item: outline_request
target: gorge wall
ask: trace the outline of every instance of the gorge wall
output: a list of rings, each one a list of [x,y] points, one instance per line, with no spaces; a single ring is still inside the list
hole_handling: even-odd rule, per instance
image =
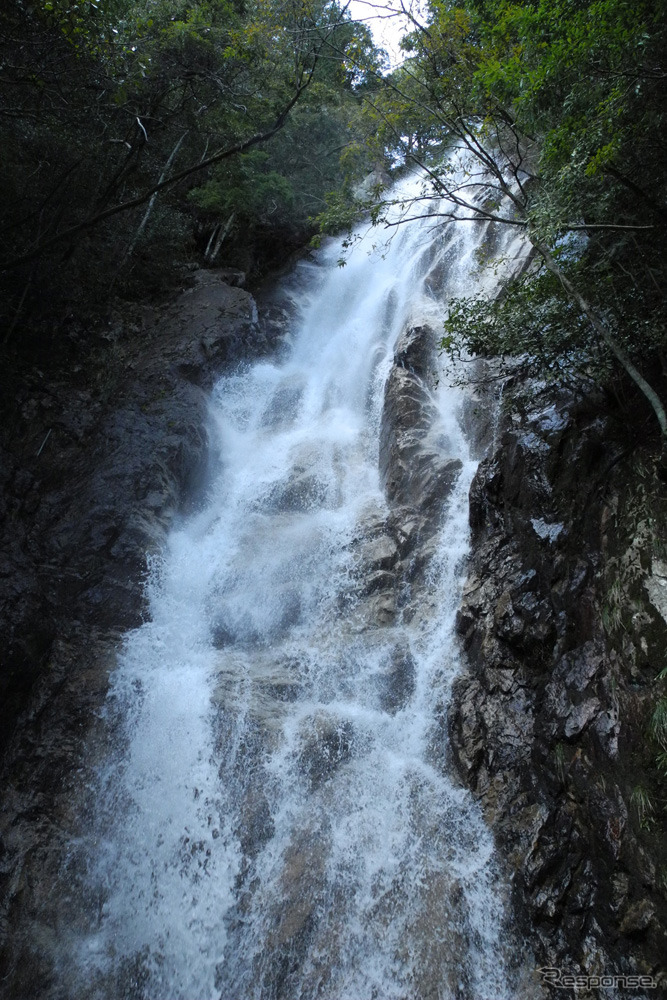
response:
[[[537,387],[530,396],[516,385],[505,394],[499,425],[494,431],[491,399],[470,402],[465,420],[483,458],[471,490],[472,557],[458,627],[467,665],[455,683],[453,707],[442,728],[442,759],[452,753],[464,782],[474,791],[497,838],[521,931],[541,964],[589,974],[624,971],[664,977],[667,870],[659,807],[661,791],[646,727],[667,645],[664,563],[657,559],[655,534],[667,511],[645,508],[632,478],[627,436],[596,398],[587,403]],[[196,273],[192,286],[167,306],[109,330],[101,342],[94,386],[84,371],[68,370],[55,377],[33,372],[13,395],[3,437],[4,667],[2,672],[5,806],[0,833],[0,972],[6,997],[49,996],[51,968],[38,957],[68,923],[67,905],[51,892],[71,824],[69,792],[89,763],[82,759],[85,737],[96,724],[121,633],[141,622],[146,552],[158,552],[170,523],[191,504],[207,474],[207,391],[223,366],[272,348],[280,338],[282,306],[269,304],[261,319],[251,295],[229,283],[236,275]],[[371,619],[381,624],[395,616],[397,591],[411,594],[401,613],[417,617],[438,612],[429,605],[427,574],[432,526],[462,467],[429,441],[431,330],[419,326],[400,338],[386,387],[379,459],[392,516],[376,526],[367,596]],[[399,650],[382,679],[391,712],[403,703],[413,684],[410,659]],[[653,815],[639,811],[637,787],[648,791],[657,804]]]
[[[481,464],[471,489],[472,560],[457,624],[468,666],[456,682],[450,733],[461,775],[478,796],[507,861],[517,909],[541,965],[593,976],[611,972],[642,973],[664,983],[667,917],[663,778],[655,764],[657,746],[649,737],[649,719],[660,691],[655,679],[666,663],[665,564],[659,557],[665,513],[664,489],[626,425],[612,416],[601,398],[584,399],[538,386],[513,385],[505,393],[495,449]]]
[[[4,393],[2,436],[2,667],[0,678],[3,807],[0,828],[0,994],[15,998],[48,994],[52,969],[44,957],[47,943],[68,924],[67,903],[52,892],[71,829],[71,792],[90,764],[83,756],[87,738],[96,725],[123,632],[140,624],[145,611],[143,591],[147,554],[159,551],[171,523],[196,496],[208,470],[208,392],[221,370],[247,356],[256,356],[272,346],[251,294],[239,287],[241,272],[194,272],[188,287],[162,308],[139,310],[96,332],[85,331],[87,356],[81,363],[82,345],[62,346],[54,357],[44,355],[41,366],[13,364],[14,378]]]

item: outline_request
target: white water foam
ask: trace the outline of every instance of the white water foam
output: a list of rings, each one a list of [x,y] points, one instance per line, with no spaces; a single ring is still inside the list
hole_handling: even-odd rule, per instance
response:
[[[363,547],[371,529],[389,515],[378,475],[378,441],[384,388],[397,338],[409,323],[439,322],[447,294],[469,294],[474,287],[475,253],[486,228],[470,222],[435,233],[431,220],[398,227],[388,247],[372,252],[375,230],[363,237],[343,270],[336,266],[341,247],[333,241],[314,263],[300,264],[299,321],[287,357],[248,365],[219,381],[210,403],[221,468],[204,510],[174,531],[149,583],[150,621],[129,636],[111,686],[108,714],[117,747],[100,775],[96,854],[91,880],[100,896],[97,927],[81,941],[77,961],[89,996],[181,1000],[420,1000],[511,996],[505,984],[502,901],[493,866],[493,843],[471,798],[448,774],[445,728],[449,691],[459,663],[453,627],[468,544],[467,494],[474,467],[458,422],[459,395],[443,386],[432,392],[437,415],[431,437],[464,467],[443,517],[417,606],[407,591],[398,603],[411,610],[378,627],[365,618]],[[387,709],[381,684],[398,656],[413,678],[399,704]],[[420,182],[407,179],[398,197],[408,198]]]

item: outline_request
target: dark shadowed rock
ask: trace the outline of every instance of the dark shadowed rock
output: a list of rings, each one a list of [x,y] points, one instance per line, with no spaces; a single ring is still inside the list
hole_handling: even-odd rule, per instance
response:
[[[208,473],[207,393],[224,366],[267,349],[266,332],[260,332],[253,298],[208,272],[195,275],[195,284],[163,308],[149,310],[91,334],[73,363],[65,350],[62,360],[44,358],[44,371],[12,362],[23,377],[4,394],[0,436],[2,504],[0,573],[1,591],[0,742],[4,744],[2,771],[4,807],[0,821],[0,979],[3,993],[16,998],[44,995],[50,973],[39,942],[49,929],[33,921],[67,922],[62,879],[69,877],[53,867],[65,855],[71,786],[94,761],[81,759],[84,740],[96,726],[122,632],[141,623],[144,612],[142,581],[147,571],[147,554],[159,552],[174,517],[183,511],[186,494],[194,502]],[[259,797],[253,836],[263,822]],[[6,950],[8,928],[14,936],[11,955]]]
[[[255,302],[247,292],[224,284],[213,272],[196,273],[195,284],[162,309],[147,310],[129,330],[120,323],[100,340],[86,371],[60,371],[49,376],[27,371],[25,385],[16,388],[15,411],[3,433],[2,502],[6,506],[0,575],[10,586],[2,586],[3,655],[0,676],[1,742],[11,731],[12,721],[47,661],[54,637],[82,620],[99,628],[127,628],[141,622],[142,608],[135,582],[146,570],[146,553],[158,551],[174,516],[181,510],[184,495],[192,496],[205,477],[208,458],[207,393],[224,365],[266,348],[265,336],[259,332]]]
[[[566,395],[539,389],[510,400],[501,420],[496,451],[482,462],[471,488],[470,519],[473,532],[473,555],[457,626],[469,663],[455,683],[450,723],[451,742],[464,780],[477,794],[510,867],[516,912],[535,943],[538,963],[588,973],[631,971],[665,977],[667,886],[652,878],[651,851],[664,867],[664,838],[642,825],[632,802],[636,786],[645,783],[652,752],[639,719],[645,711],[647,685],[664,663],[667,629],[657,613],[661,591],[649,575],[648,536],[623,509],[622,435],[592,404],[589,409]],[[620,582],[635,589],[616,600],[628,603],[622,630],[604,626],[611,594],[620,594]],[[619,536],[612,538],[607,525],[613,515]],[[658,653],[656,629],[661,631],[662,653]],[[658,657],[648,664],[648,648]]]
[[[305,721],[303,727],[300,755],[300,770],[308,776],[312,786],[316,787],[334,775],[340,766],[352,758],[354,736],[351,724],[346,721],[341,721],[330,715],[323,712]]]
[[[415,663],[410,649],[405,645],[401,643],[390,650],[382,670],[378,673],[377,680],[381,706],[386,711],[394,713],[402,709],[415,690]]]
[[[445,454],[442,447],[434,448],[428,438],[436,417],[434,402],[424,380],[433,350],[433,332],[425,326],[407,330],[399,340],[395,351],[394,362],[386,384],[380,435],[380,472],[387,496],[392,505],[411,506],[427,514],[442,510],[442,504],[454,487],[462,467],[461,459]]]

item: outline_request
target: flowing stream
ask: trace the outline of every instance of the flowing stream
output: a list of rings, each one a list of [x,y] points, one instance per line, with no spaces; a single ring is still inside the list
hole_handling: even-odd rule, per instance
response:
[[[154,1000],[497,1000],[516,996],[510,987],[502,887],[494,870],[492,840],[471,797],[448,771],[445,716],[458,656],[453,630],[468,543],[467,494],[475,466],[459,423],[460,395],[443,385],[429,389],[433,415],[428,448],[461,460],[461,472],[418,556],[396,541],[409,535],[411,511],[389,509],[377,468],[384,392],[397,340],[408,326],[429,321],[436,330],[448,294],[468,294],[480,284],[474,255],[485,236],[483,225],[469,223],[435,231],[426,219],[397,227],[388,246],[372,247],[382,236],[372,230],[359,241],[344,268],[336,266],[341,247],[334,241],[312,262],[302,262],[286,285],[296,316],[290,346],[279,357],[247,365],[222,378],[211,397],[211,418],[218,471],[200,511],[173,530],[149,580],[150,620],[126,639],[105,710],[113,751],[98,771],[98,809],[87,876],[95,919],[68,956],[68,977],[82,998]],[[411,178],[401,188],[406,198],[419,182]]]

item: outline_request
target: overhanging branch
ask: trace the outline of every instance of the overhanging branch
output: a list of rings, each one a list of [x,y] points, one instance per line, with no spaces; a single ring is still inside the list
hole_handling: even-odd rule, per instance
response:
[[[242,153],[256,145],[267,141],[283,127],[291,111],[304,91],[311,83],[318,59],[319,51],[315,56],[312,66],[304,79],[300,80],[293,96],[277,117],[271,127],[232,146],[219,150],[202,160],[159,182],[141,194],[123,203],[112,206],[53,236],[19,257],[0,266],[1,271],[9,271],[35,260],[59,244],[72,239],[81,233],[91,229],[115,215],[141,206],[163,190],[173,186],[188,177],[228,158]]]

